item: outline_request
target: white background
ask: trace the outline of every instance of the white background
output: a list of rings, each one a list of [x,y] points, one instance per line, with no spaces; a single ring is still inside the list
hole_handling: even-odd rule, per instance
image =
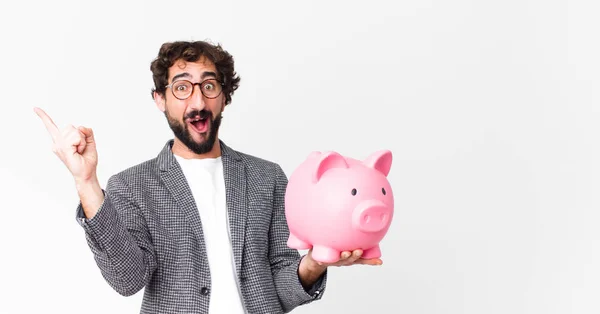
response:
[[[149,65],[164,41],[208,39],[222,44],[235,58],[242,84],[224,114],[221,138],[235,149],[280,163],[288,176],[311,150],[333,150],[359,159],[378,149],[391,149],[395,156],[389,178],[396,196],[396,216],[382,247],[384,266],[376,267],[361,266],[331,269],[328,289],[322,300],[297,309],[294,313],[540,313],[598,313],[600,289],[599,139],[600,5],[593,1],[416,1],[270,1],[115,1],[36,1],[3,2],[0,8],[1,56],[1,113],[0,313],[139,313],[142,292],[126,299],[112,290],[100,275],[74,216],[77,198],[71,175],[51,150],[51,139],[32,108],[36,105],[46,110],[60,127],[73,123],[94,128],[100,156],[98,173],[102,184],[114,173],[155,156],[172,135],[163,116],[149,96],[152,83]]]

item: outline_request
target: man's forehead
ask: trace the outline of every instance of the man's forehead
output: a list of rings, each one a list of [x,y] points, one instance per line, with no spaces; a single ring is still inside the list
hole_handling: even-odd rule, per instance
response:
[[[169,79],[173,78],[174,76],[182,73],[186,73],[190,74],[194,78],[200,77],[204,72],[216,72],[216,67],[211,61],[204,57],[202,57],[195,62],[182,60],[177,60],[169,70]]]

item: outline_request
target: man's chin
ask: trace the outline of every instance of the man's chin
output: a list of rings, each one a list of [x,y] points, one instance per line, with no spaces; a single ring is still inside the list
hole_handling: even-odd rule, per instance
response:
[[[212,145],[213,147],[214,143],[209,143],[210,137],[208,132],[204,132],[206,133],[199,133],[191,134],[191,141],[195,147],[196,148],[192,150],[199,150],[204,152],[212,150]]]
[[[210,131],[199,133],[194,130],[192,130],[187,134],[189,134],[194,143],[198,144],[198,145],[206,143],[210,137]]]

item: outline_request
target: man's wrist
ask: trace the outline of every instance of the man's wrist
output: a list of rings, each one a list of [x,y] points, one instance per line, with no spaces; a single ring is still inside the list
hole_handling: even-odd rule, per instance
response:
[[[323,275],[327,268],[327,266],[320,265],[315,261],[308,255],[304,255],[301,260],[298,271],[301,283],[305,289],[308,289],[315,284],[322,275]]]
[[[306,266],[309,272],[312,273],[316,273],[321,274],[326,270],[327,266],[322,265],[317,262],[309,256],[307,255],[305,256],[306,262]]]
[[[95,176],[86,180],[75,180],[75,183],[82,206],[84,213],[87,219],[93,218],[104,201],[104,194],[100,185],[96,177]]]
[[[82,178],[78,177],[73,177],[75,184],[76,187],[79,191],[79,189],[83,190],[88,189],[91,187],[99,186],[99,181],[96,174],[93,174],[89,177]]]

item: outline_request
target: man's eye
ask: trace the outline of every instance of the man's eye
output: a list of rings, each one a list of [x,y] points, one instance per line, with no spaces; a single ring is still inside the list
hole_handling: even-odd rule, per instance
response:
[[[204,89],[208,90],[212,90],[214,89],[214,85],[212,83],[208,83],[204,85]]]

